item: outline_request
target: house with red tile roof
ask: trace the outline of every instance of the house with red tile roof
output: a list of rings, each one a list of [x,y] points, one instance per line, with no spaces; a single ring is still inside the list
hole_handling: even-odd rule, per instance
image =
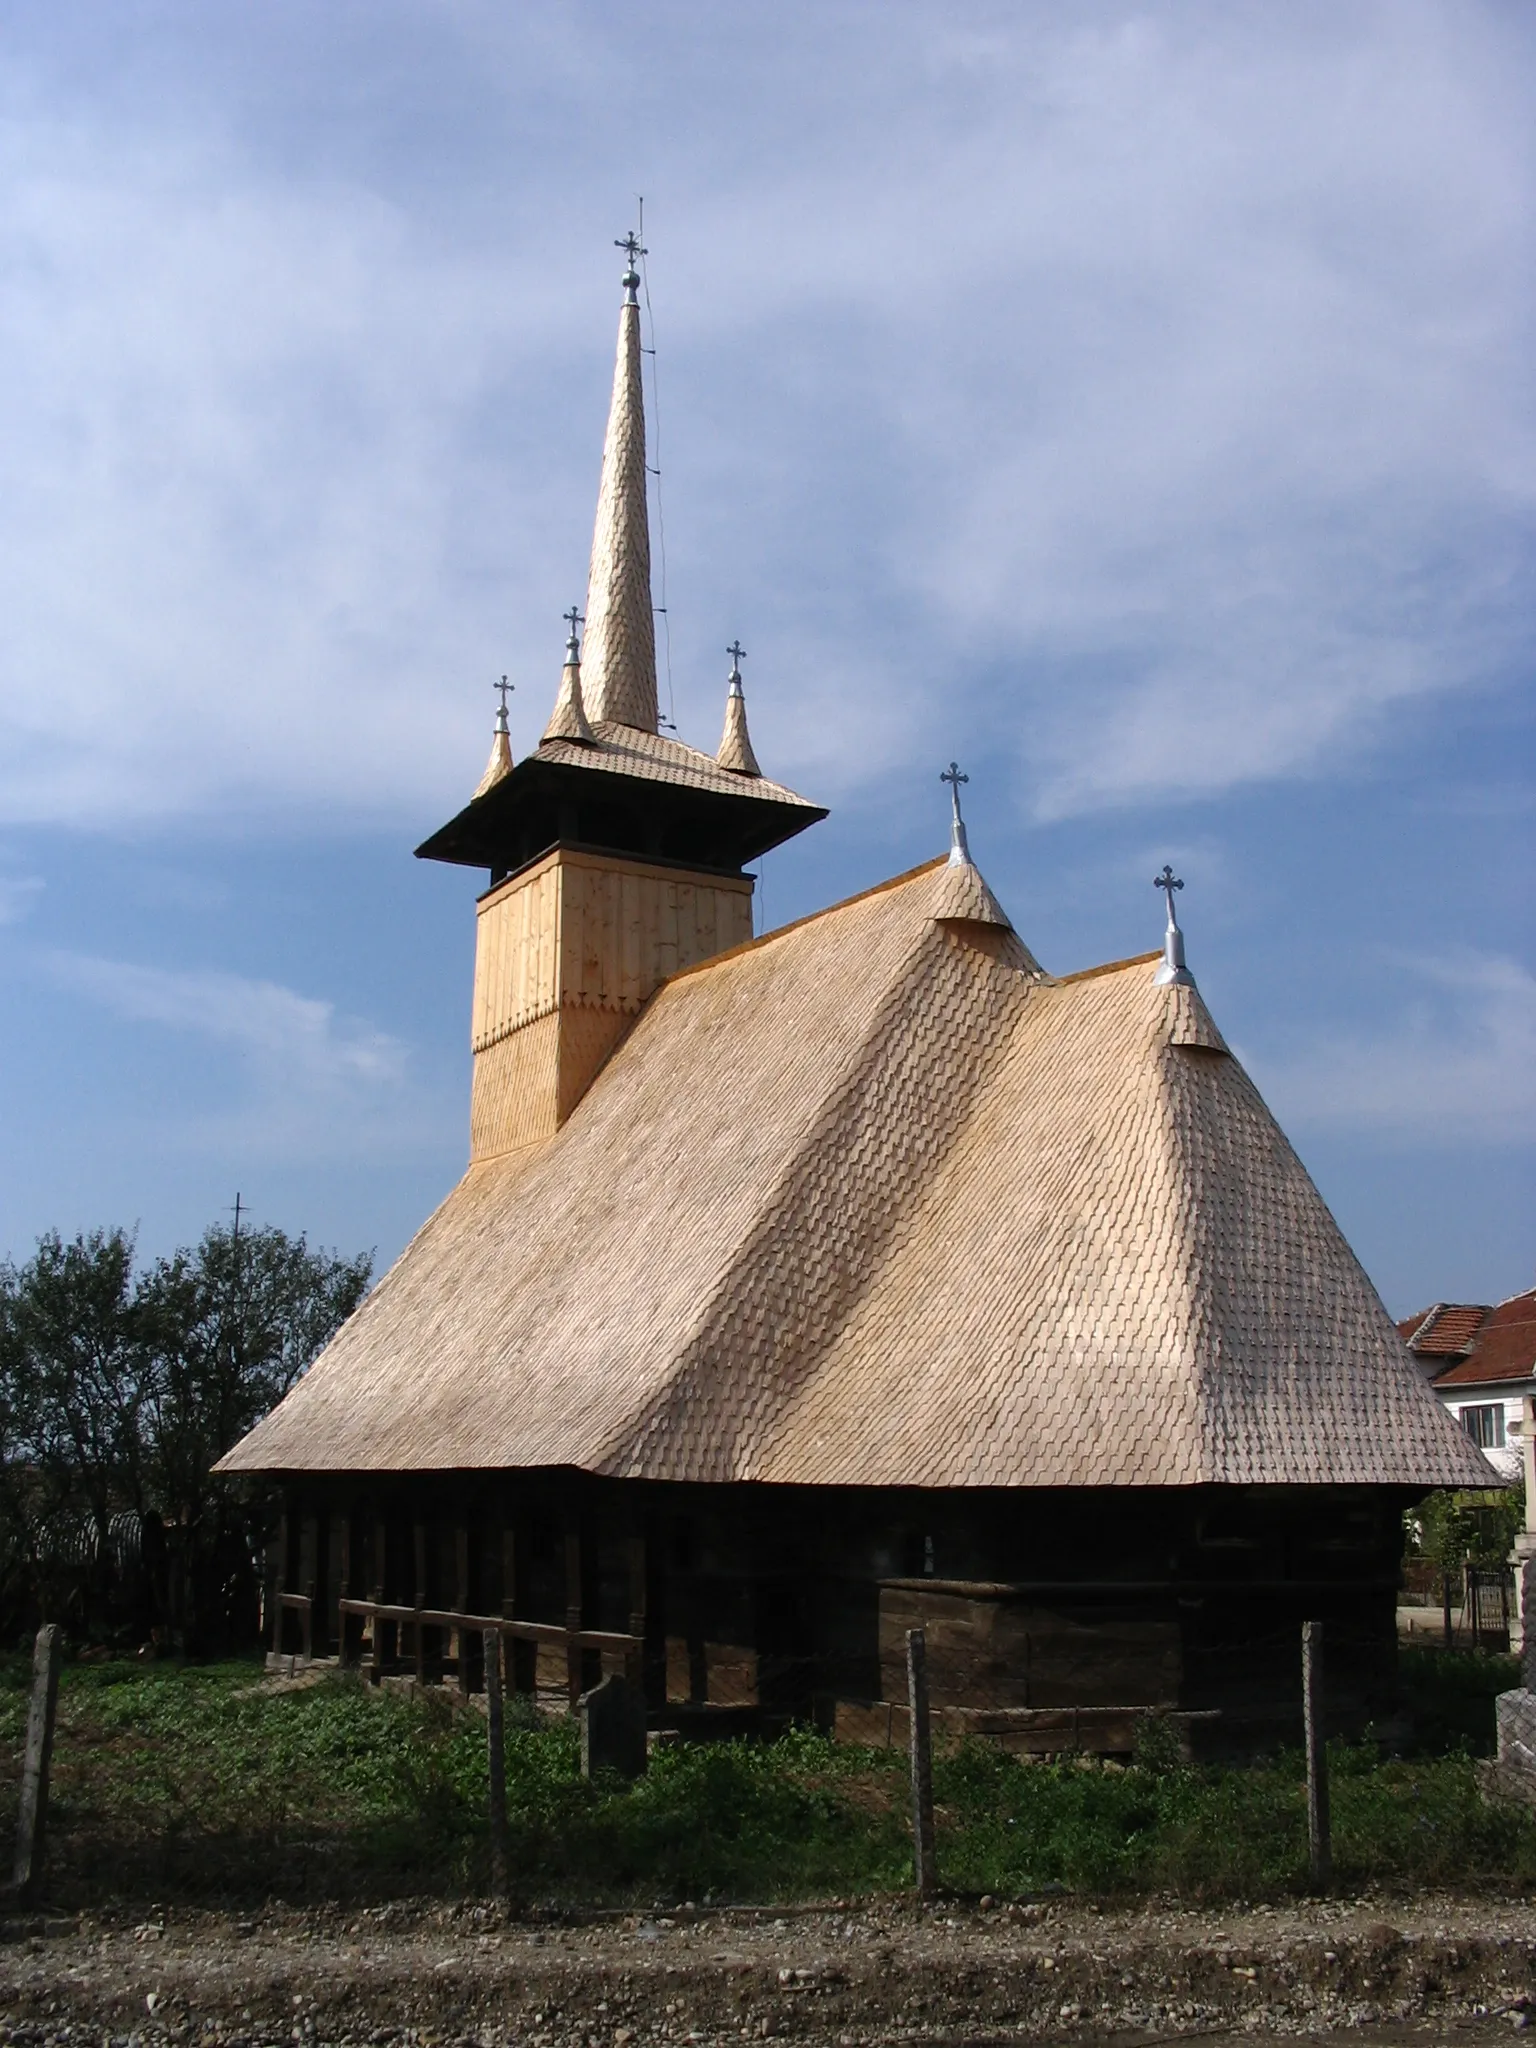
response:
[[[1439,1397],[1504,1479],[1518,1479],[1522,1465],[1518,1428],[1526,1399],[1536,1398],[1536,1288],[1494,1305],[1440,1302],[1398,1324],[1399,1330]]]

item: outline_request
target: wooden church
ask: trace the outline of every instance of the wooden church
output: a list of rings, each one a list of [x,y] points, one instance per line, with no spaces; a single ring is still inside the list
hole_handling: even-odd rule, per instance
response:
[[[1343,1722],[1391,1713],[1402,1509],[1432,1487],[1488,1484],[1486,1463],[1436,1401],[1298,1159],[1223,1039],[1185,967],[1170,893],[1165,952],[1057,978],[1039,965],[969,858],[957,800],[950,855],[756,940],[748,863],[826,814],[759,770],[734,670],[719,751],[702,753],[658,729],[637,280],[630,254],[588,587],[584,646],[573,631],[550,725],[532,756],[513,762],[503,713],[474,798],[417,851],[489,874],[477,906],[470,1162],[464,1177],[306,1376],[220,1468],[270,1478],[286,1503],[273,1565],[274,1648],[478,1682],[481,1630],[497,1628],[510,1684],[572,1694],[615,1668],[642,1686],[652,1727],[771,1727],[797,1716],[868,1741],[898,1734],[905,1628],[926,1626],[934,1705],[948,1725],[1040,1751],[1125,1748],[1148,1709],[1174,1714],[1204,1746],[1241,1747],[1291,1732],[1301,1620],[1328,1623],[1333,1707]]]

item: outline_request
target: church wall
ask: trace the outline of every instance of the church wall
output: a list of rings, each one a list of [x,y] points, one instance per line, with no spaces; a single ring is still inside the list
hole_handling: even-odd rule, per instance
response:
[[[1394,1703],[1401,1499],[1389,1489],[1247,1489],[974,1493],[631,1484],[566,1473],[467,1474],[315,1482],[293,1489],[285,1516],[283,1570],[289,1591],[314,1582],[317,1654],[336,1647],[338,1594],[486,1614],[634,1635],[652,1724],[728,1728],[807,1719],[857,1740],[902,1740],[906,1627],[926,1628],[933,1699],[943,1726],[1034,1749],[1096,1742],[1123,1750],[1135,1737],[1132,1709],[1161,1707],[1193,1716],[1186,1729],[1197,1751],[1236,1753],[1295,1740],[1299,1726],[1299,1632],[1309,1617],[1327,1624],[1330,1713],[1338,1731],[1390,1721]],[[572,1680],[562,1641],[518,1651],[519,1682],[563,1699]],[[626,1664],[623,1654],[583,1652],[579,1683]],[[1097,1736],[1052,1734],[1076,1709],[1098,1709]],[[454,1666],[455,1646],[435,1639],[430,1669]],[[407,1658],[407,1631],[386,1647]]]

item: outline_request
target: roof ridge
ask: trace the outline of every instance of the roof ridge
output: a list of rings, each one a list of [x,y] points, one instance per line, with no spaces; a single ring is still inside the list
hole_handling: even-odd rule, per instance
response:
[[[689,977],[705,972],[769,944],[832,915],[900,887],[939,867],[946,865],[946,856],[938,857],[864,890],[826,906],[679,970],[658,986],[656,993],[676,985]]]
[[[1057,976],[1047,976],[1047,985],[1065,985],[1095,978],[1138,966],[1144,966],[1162,959],[1163,954],[1161,948],[1154,951]]]

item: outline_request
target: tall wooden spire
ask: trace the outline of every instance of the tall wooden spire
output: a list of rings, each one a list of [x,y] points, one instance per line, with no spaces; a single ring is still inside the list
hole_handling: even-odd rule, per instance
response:
[[[654,734],[658,731],[658,706],[648,527],[645,437],[636,259],[642,252],[632,235],[619,245],[628,252],[611,406],[606,434],[587,595],[583,685],[587,715],[595,725],[608,721]]]

